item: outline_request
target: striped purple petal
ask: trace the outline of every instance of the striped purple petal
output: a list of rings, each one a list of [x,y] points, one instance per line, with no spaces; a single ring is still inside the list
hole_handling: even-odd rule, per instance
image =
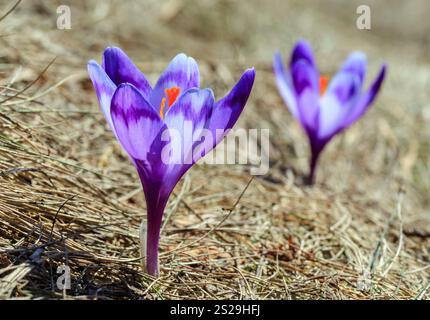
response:
[[[180,88],[181,94],[185,92],[187,89],[200,86],[199,71],[196,61],[192,57],[188,57],[182,53],[174,57],[166,69],[160,77],[151,93],[149,100],[152,105],[157,109],[159,109],[161,105],[162,99],[166,97],[165,90],[169,88],[176,87]]]
[[[120,85],[113,96],[111,104],[111,111],[112,121],[119,141],[128,154],[135,160],[140,160],[146,162],[151,165],[160,161],[159,155],[163,145],[160,141],[161,135],[163,131],[166,127],[159,115],[146,100],[142,95],[139,90],[131,84],[126,83]]]
[[[299,118],[302,125],[308,134],[314,134],[318,129],[318,121],[320,109],[320,105],[319,94],[315,91],[308,87],[304,89],[304,91],[297,97],[297,101],[299,113]]]
[[[367,110],[375,99],[381,87],[386,74],[387,66],[385,63],[381,68],[376,78],[367,91],[363,94],[355,107],[351,111],[346,119],[345,119],[343,127],[345,128],[349,126],[361,117]]]
[[[293,85],[296,95],[298,111],[300,121],[307,132],[313,132],[317,130],[319,109],[319,92],[318,73],[314,65],[310,64],[307,59],[302,59],[296,61],[292,67],[291,73],[292,75]]]
[[[113,131],[114,131],[110,111],[111,100],[114,93],[116,89],[116,86],[108,76],[101,66],[93,60],[88,62],[87,67],[88,72],[94,86],[99,103],[106,120]]]
[[[107,74],[110,78],[117,86],[123,83],[130,83],[134,85],[142,94],[147,100],[152,89],[149,83],[142,72],[138,69],[128,56],[119,48],[115,47],[109,47],[104,51],[102,65],[105,70]]]
[[[213,112],[208,127],[215,139],[215,146],[224,137],[228,130],[234,126],[238,119],[250,95],[253,85],[255,77],[255,72],[254,68],[246,70],[231,91],[224,97],[215,103]]]
[[[291,56],[290,64],[290,68],[294,68],[292,67],[299,61],[305,61],[310,65],[316,68],[316,66],[312,48],[308,42],[303,40],[299,40],[301,41],[298,41],[293,50]]]
[[[299,117],[299,112],[297,108],[296,95],[293,87],[291,75],[289,71],[285,69],[282,59],[281,55],[278,51],[274,56],[273,63],[273,68],[275,76],[276,83],[281,96],[283,98],[284,102],[294,117],[297,118]]]
[[[352,52],[348,57],[343,64],[340,71],[343,72],[353,73],[353,74],[357,75],[360,81],[360,86],[364,83],[367,66],[367,61],[366,56],[364,53],[360,52]]]
[[[361,81],[359,77],[356,73],[341,71],[332,80],[326,92],[321,99],[320,106],[318,129],[318,137],[324,139],[329,139],[343,128],[345,119],[356,105],[360,97],[361,85]]]
[[[306,89],[314,91],[318,93],[319,91],[319,75],[317,70],[314,66],[310,64],[305,60],[299,60],[293,65],[291,70],[293,87],[294,87],[296,95],[298,96]]]
[[[180,96],[178,100],[167,112],[165,116],[165,122],[169,130],[173,131],[170,136],[171,138],[171,155],[170,162],[176,164],[183,164],[185,171],[191,165],[197,161],[200,157],[194,157],[195,146],[199,143],[203,133],[203,129],[205,129],[212,114],[214,99],[213,91],[209,89],[201,89],[193,88],[188,90]]]

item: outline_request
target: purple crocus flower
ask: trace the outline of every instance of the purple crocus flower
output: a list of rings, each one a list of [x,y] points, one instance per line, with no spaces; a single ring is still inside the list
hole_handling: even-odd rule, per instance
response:
[[[320,154],[328,142],[337,134],[348,127],[363,115],[374,100],[382,84],[386,70],[385,63],[381,68],[375,80],[367,91],[363,91],[364,82],[366,71],[366,56],[360,52],[354,52],[346,60],[340,70],[331,81],[326,77],[320,76],[314,60],[312,49],[306,41],[299,41],[292,52],[289,69],[285,69],[280,53],[275,53],[273,65],[277,85],[280,93],[285,103],[294,117],[298,119],[309,137],[311,151],[309,183],[313,185],[315,178],[315,171],[318,159]]]
[[[246,103],[253,85],[255,74],[254,69],[246,70],[231,92],[219,101],[215,101],[212,89],[200,89],[199,69],[195,59],[179,53],[170,63],[153,88],[142,73],[121,49],[113,47],[104,51],[102,66],[93,61],[89,61],[88,70],[104,115],[113,132],[137,169],[143,188],[147,205],[147,224],[142,223],[147,238],[141,236],[142,251],[146,257],[145,271],[152,275],[158,275],[158,244],[163,213],[169,197],[178,181],[194,163],[216,145],[236,122]],[[214,134],[206,143],[206,147],[202,148],[202,140],[206,139],[205,131]],[[193,141],[182,141],[171,133],[172,128],[184,138]],[[191,135],[186,135],[185,130],[191,130]],[[185,123],[191,123],[192,127],[187,127]],[[177,161],[181,159],[188,159],[189,161]],[[195,154],[197,147],[199,152]]]

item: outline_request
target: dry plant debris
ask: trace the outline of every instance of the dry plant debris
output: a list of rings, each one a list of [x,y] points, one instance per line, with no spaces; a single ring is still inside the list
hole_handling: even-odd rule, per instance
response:
[[[428,60],[429,39],[400,32],[395,40],[389,36],[397,26],[394,12],[387,12],[383,20],[376,17],[373,31],[364,35],[353,28],[354,1],[333,13],[340,1],[330,0],[322,10],[319,1],[269,1],[262,7],[258,1],[247,1],[246,7],[234,1],[203,1],[191,6],[189,1],[146,2],[113,1],[71,1],[73,23],[72,30],[57,30],[55,26],[57,1],[24,1],[13,8],[14,2],[1,3],[0,12],[9,13],[0,20],[0,298],[11,299],[172,299],[429,299],[430,245],[429,191],[430,119],[430,67]],[[161,277],[154,279],[140,272],[137,231],[141,218],[146,214],[141,188],[135,172],[109,130],[100,111],[85,69],[87,59],[98,58],[104,47],[113,43],[124,48],[152,80],[179,50],[197,58],[207,86],[214,87],[216,96],[222,97],[247,65],[255,65],[257,72],[255,88],[237,128],[269,128],[271,133],[271,167],[268,175],[255,177],[250,184],[249,168],[245,166],[195,166],[176,188],[167,209],[161,239]],[[310,189],[302,184],[308,152],[304,135],[283,106],[274,84],[271,63],[272,52],[277,47],[287,53],[299,36],[317,44],[316,55],[329,74],[350,50],[361,49],[371,56],[370,74],[383,58],[391,65],[387,82],[378,101],[369,113],[346,134],[336,139],[323,155],[318,184]],[[57,266],[70,265],[72,289],[63,292],[56,288]],[[416,10],[405,10],[405,19],[426,23],[415,18],[427,1],[417,1]],[[373,2],[374,10],[380,13],[381,4]],[[429,33],[423,24],[422,35]]]

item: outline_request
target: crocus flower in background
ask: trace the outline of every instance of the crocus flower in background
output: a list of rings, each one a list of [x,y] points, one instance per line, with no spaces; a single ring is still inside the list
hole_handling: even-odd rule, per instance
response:
[[[309,138],[311,150],[309,181],[310,185],[314,183],[316,166],[320,154],[328,142],[337,134],[352,124],[363,115],[374,100],[383,82],[386,70],[386,65],[382,66],[376,78],[367,91],[363,91],[366,69],[366,56],[360,52],[354,52],[346,60],[340,70],[331,81],[326,77],[320,75],[316,66],[312,50],[309,44],[304,41],[299,41],[292,52],[289,69],[284,67],[280,53],[275,53],[273,65],[277,85],[280,93],[285,103],[294,117],[299,120]]]
[[[224,134],[219,134],[221,128],[224,132],[233,127],[244,107],[252,88],[255,75],[254,69],[247,70],[229,94],[216,102],[211,89],[200,89],[199,70],[195,59],[179,53],[170,63],[158,80],[153,89],[144,75],[121,49],[113,47],[104,51],[102,66],[93,61],[88,62],[88,71],[105,117],[115,135],[137,169],[143,188],[147,205],[147,225],[143,220],[141,230],[141,238],[142,252],[146,259],[145,269],[148,274],[158,275],[158,244],[163,213],[169,197],[175,186],[186,171],[200,158],[214,147],[223,138]],[[201,141],[204,129],[214,133],[209,148],[205,148],[197,155],[191,155]],[[192,141],[180,141],[175,137],[169,135],[172,128],[181,134],[183,138],[191,137]],[[192,123],[191,135],[185,135],[185,122]],[[192,159],[182,163],[177,159]],[[171,161],[165,161],[166,153]],[[167,147],[168,152],[164,153]]]

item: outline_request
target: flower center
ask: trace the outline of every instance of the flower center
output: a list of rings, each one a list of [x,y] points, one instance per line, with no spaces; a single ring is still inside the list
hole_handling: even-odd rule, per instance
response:
[[[165,89],[165,93],[167,97],[167,102],[169,109],[172,105],[176,100],[179,95],[181,90],[179,87],[175,86],[173,86],[173,87]],[[163,120],[164,118],[164,110],[166,102],[166,97],[163,97],[161,102],[160,109],[160,116]]]
[[[319,80],[319,84],[320,96],[323,96],[326,91],[327,88],[329,83],[329,77],[324,76],[320,76]]]

